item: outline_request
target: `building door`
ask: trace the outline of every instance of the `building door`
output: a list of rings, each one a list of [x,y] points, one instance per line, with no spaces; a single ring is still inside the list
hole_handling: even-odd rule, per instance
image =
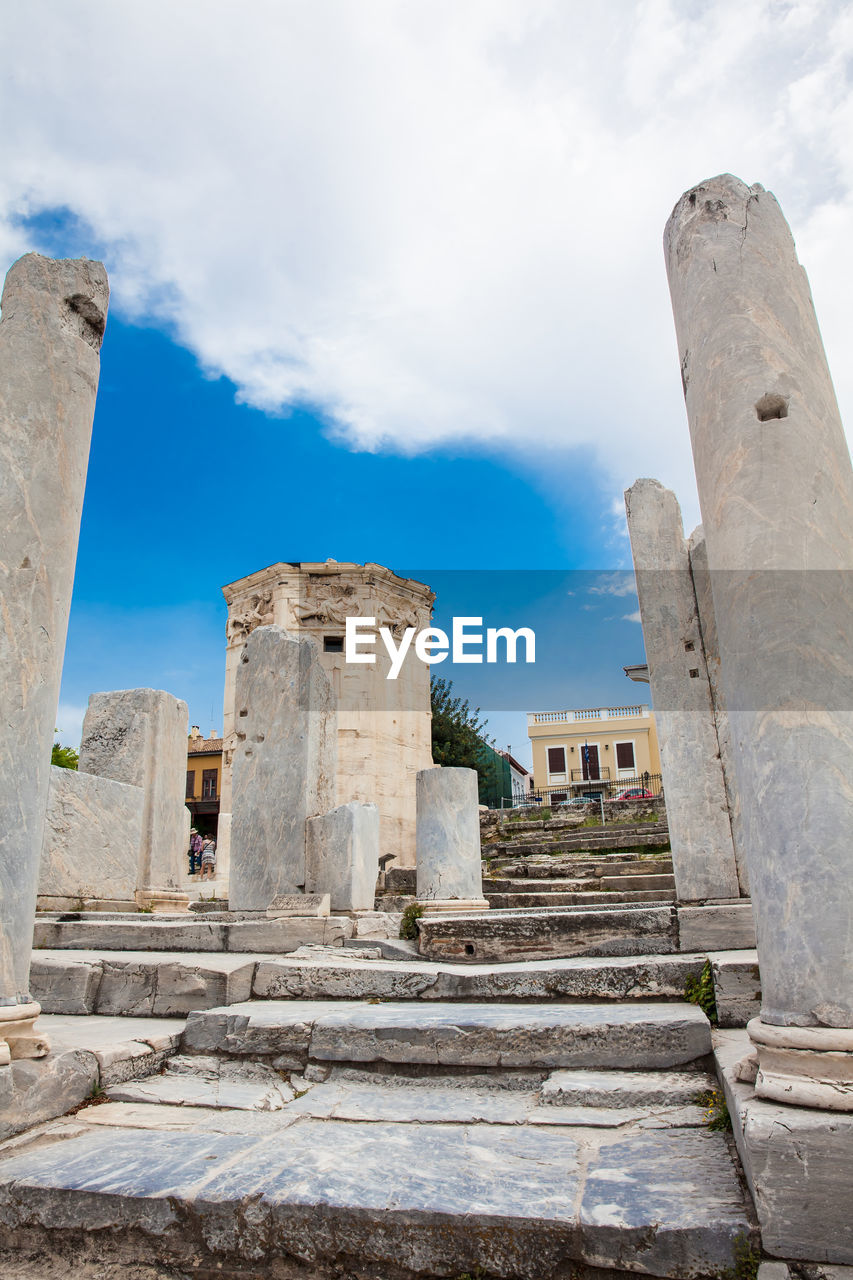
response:
[[[600,776],[599,767],[598,744],[585,744],[581,747],[582,775],[583,780],[598,780]]]

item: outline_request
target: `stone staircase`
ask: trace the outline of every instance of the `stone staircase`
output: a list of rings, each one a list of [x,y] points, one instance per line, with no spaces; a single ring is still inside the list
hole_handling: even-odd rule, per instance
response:
[[[711,1028],[700,1008],[683,1000],[686,980],[700,975],[708,953],[649,947],[619,954],[602,941],[600,953],[504,963],[430,961],[430,930],[449,918],[423,919],[420,944],[354,938],[325,921],[328,939],[299,943],[305,921],[188,921],[148,918],[43,920],[33,958],[33,986],[60,1029],[52,1078],[63,1081],[61,1109],[91,1103],[0,1143],[0,1262],[12,1276],[23,1254],[45,1260],[44,1276],[69,1269],[86,1280],[124,1280],[144,1258],[148,1277],[224,1275],[233,1280],[427,1280],[432,1277],[527,1280],[649,1275],[681,1280],[718,1276],[757,1235],[752,1205],[726,1134],[708,1130],[704,1097],[714,1088]],[[548,918],[649,914],[644,903],[480,914],[481,920],[524,916],[545,936]],[[748,954],[736,963],[737,997],[755,964]],[[290,948],[287,954],[243,949],[262,938]],[[74,1047],[74,1023],[89,1037],[89,1052]],[[678,925],[677,908],[668,903],[654,909]],[[109,936],[113,950],[92,945]]]
[[[130,1261],[147,1260],[154,1275],[273,1277],[501,1277],[526,1280],[572,1275],[715,1276],[732,1264],[736,1243],[756,1240],[751,1205],[724,1134],[709,1131],[700,1097],[713,1086],[710,1027],[696,1005],[635,999],[598,1002],[557,999],[527,1003],[401,999],[391,999],[258,999],[188,1014],[177,1049],[158,1073],[108,1083],[103,1100],[0,1146],[0,1214],[5,1225],[4,1266],[23,1249],[54,1264],[98,1261],[98,1277],[120,1278]],[[352,973],[370,973],[370,960],[350,961]],[[301,986],[298,965],[291,965],[290,990]],[[328,958],[316,954],[312,966],[328,973]]]
[[[507,909],[593,905],[611,902],[675,902],[675,888],[671,858],[667,857],[669,842],[667,820],[639,822],[621,821],[600,826],[578,825],[578,819],[558,818],[532,822],[503,820],[483,846],[484,866],[483,891],[492,908]]]

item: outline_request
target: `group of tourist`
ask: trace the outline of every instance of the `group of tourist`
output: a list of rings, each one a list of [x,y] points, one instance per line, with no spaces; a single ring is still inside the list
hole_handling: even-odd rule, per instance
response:
[[[192,828],[190,834],[190,840],[188,852],[189,866],[189,874],[194,875],[200,872],[202,878],[213,878],[215,874],[216,852],[216,844],[214,838],[209,834],[202,837],[196,829]]]

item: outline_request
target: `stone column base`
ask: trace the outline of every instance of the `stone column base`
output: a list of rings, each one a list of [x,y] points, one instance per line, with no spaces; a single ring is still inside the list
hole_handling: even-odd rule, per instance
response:
[[[136,890],[135,899],[139,908],[147,911],[171,913],[183,913],[188,911],[190,898],[188,894],[180,891],[150,889]]]
[[[441,900],[431,899],[426,901],[418,900],[418,905],[423,907],[423,913],[426,915],[469,912],[488,910],[490,906],[489,902],[484,898],[473,898],[471,899],[455,899]]]
[[[46,1056],[50,1050],[49,1042],[46,1036],[38,1034],[34,1031],[34,1024],[41,1012],[41,1006],[36,1002],[31,1002],[0,1006],[0,1066],[7,1065],[13,1059],[34,1058]]]
[[[755,1018],[748,1023],[747,1030],[757,1050],[758,1062],[755,1090],[757,1096],[783,1103],[840,1112],[853,1112],[853,1029],[843,1028],[776,1026]]]

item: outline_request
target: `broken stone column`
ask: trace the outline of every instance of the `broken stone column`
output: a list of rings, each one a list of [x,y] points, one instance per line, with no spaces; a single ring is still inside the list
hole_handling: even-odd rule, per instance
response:
[[[720,669],[719,647],[704,532],[700,524],[688,540],[691,574],[698,612],[699,624],[709,683],[728,809],[739,884],[743,896],[749,896],[748,868],[743,838],[739,796],[736,788],[729,719],[725,705]]]
[[[329,894],[331,911],[373,910],[379,869],[379,811],[376,805],[351,802],[336,807],[331,812],[306,820],[306,867],[305,890],[308,894]]]
[[[680,509],[675,495],[654,480],[640,479],[625,493],[625,498],[651,688],[662,763],[676,890],[681,901],[739,897],[740,890],[710,686]]]
[[[166,911],[186,911],[190,897],[179,889],[189,837],[190,817],[185,801],[188,712],[186,703],[161,690],[136,689],[91,694],[83,726],[78,768],[80,772],[97,775],[143,788],[144,800],[136,899],[140,906]]]
[[[40,1009],[27,997],[30,954],[55,721],[99,373],[99,353],[105,327],[109,292],[106,271],[100,263],[78,260],[54,261],[31,253],[15,263],[5,279],[0,326],[0,528],[3,532],[3,552],[0,561],[0,700],[3,710],[0,720],[0,1061],[45,1051],[44,1042],[32,1034],[32,1024]]]
[[[293,640],[281,627],[261,626],[252,631],[240,656],[235,682],[235,746],[233,755],[231,850],[229,905],[235,910],[266,910],[276,896],[304,891],[306,884],[306,819],[328,812],[335,799],[337,726],[334,694],[319,659],[318,647],[310,640]]]
[[[417,810],[416,840],[417,856],[416,898],[428,913],[488,909],[489,904],[483,896],[477,772],[466,768],[435,768],[418,772],[416,782]]]
[[[762,1013],[749,1027],[760,1058],[756,1090],[762,1097],[837,1110],[853,1110],[853,882],[849,873],[853,807],[853,473],[808,284],[783,215],[772,194],[725,174],[688,191],[678,202],[665,230],[665,249],[709,564],[726,708],[728,713],[755,917],[762,986]]]

